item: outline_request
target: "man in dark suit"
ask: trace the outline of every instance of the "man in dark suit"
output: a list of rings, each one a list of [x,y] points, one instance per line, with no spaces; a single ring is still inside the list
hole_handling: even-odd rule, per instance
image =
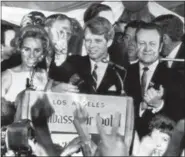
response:
[[[108,53],[108,48],[112,43],[114,36],[114,30],[110,22],[106,19],[102,17],[95,17],[95,18],[87,22],[84,29],[84,41],[86,49],[88,56],[70,56],[63,64],[60,71],[61,75],[65,75],[62,83],[59,84],[50,90],[55,91],[58,86],[58,91],[74,91],[74,87],[70,87],[64,89],[63,82],[65,82],[73,85],[78,88],[79,92],[84,93],[92,94],[111,95],[121,95],[123,91],[123,82],[125,75],[125,70],[121,67],[111,62],[111,58]],[[97,144],[99,141],[99,136],[93,135],[92,140]],[[68,78],[68,81],[65,79]]]
[[[179,77],[180,73],[172,73],[170,69],[166,67],[166,64],[159,62],[159,54],[162,48],[162,32],[159,26],[155,24],[151,23],[143,23],[136,31],[136,41],[138,49],[138,54],[139,62],[131,65],[128,69],[126,78],[125,83],[125,87],[126,93],[134,98],[135,106],[136,129],[140,137],[145,136],[148,132],[148,123],[152,118],[155,114],[160,113],[166,114],[166,115],[175,120],[179,119],[184,115],[182,110],[184,102],[184,97],[182,94],[184,90],[184,86],[182,82],[183,78]]]
[[[54,80],[56,81],[60,81],[62,76],[60,74],[60,69],[63,63],[66,59],[69,53],[68,47],[68,43],[71,37],[72,33],[72,26],[71,19],[67,16],[63,14],[52,14],[46,18],[45,24],[45,28],[49,36],[51,43],[53,53],[52,53],[48,56],[50,56],[49,78]]]
[[[185,48],[185,44],[182,38],[184,32],[183,23],[177,16],[170,14],[166,14],[168,15],[163,15],[159,16],[152,21],[154,22],[160,26],[161,26],[162,29],[164,34],[163,35],[163,41],[164,45],[163,46],[163,50],[161,55],[167,58],[176,59],[176,58],[181,59],[185,59],[185,52],[184,54]],[[171,68],[175,68],[175,69],[184,73],[184,62],[174,62],[168,61],[168,67]]]
[[[112,43],[114,36],[114,31],[110,22],[106,19],[102,17],[96,17],[86,23],[84,30],[84,40],[86,49],[88,56],[70,56],[63,65],[63,69],[62,67],[60,71],[65,73],[65,80],[68,76],[68,82],[79,87],[79,89],[82,93],[97,94],[113,94],[120,95],[123,90],[123,81],[125,74],[124,68],[116,65],[111,62],[111,58],[108,53],[108,48]],[[63,81],[66,82],[66,80]]]

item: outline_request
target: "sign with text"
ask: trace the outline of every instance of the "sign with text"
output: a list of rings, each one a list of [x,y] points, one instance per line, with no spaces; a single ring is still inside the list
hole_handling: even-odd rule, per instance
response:
[[[46,92],[48,93],[31,91],[29,95],[30,95],[29,108],[34,105],[37,99],[41,99],[44,103],[48,103],[52,106],[55,111],[55,113],[49,118],[48,122],[50,131],[53,132],[65,132],[76,133],[76,130],[73,123],[74,118],[73,114],[77,106],[80,105],[83,107],[85,107],[88,113],[88,118],[86,122],[86,124],[90,133],[94,133],[95,134],[99,132],[97,132],[96,121],[96,115],[99,114],[102,120],[102,124],[104,127],[107,133],[110,133],[113,123],[113,119],[116,112],[120,112],[121,113],[121,117],[119,133],[124,136],[126,118],[127,98],[128,97],[118,96],[113,96],[93,95],[87,94],[65,93],[58,93]]]

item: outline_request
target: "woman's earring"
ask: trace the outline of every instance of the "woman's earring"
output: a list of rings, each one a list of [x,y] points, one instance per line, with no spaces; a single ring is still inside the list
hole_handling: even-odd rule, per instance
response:
[[[44,56],[43,55],[39,57],[39,61],[42,61]]]

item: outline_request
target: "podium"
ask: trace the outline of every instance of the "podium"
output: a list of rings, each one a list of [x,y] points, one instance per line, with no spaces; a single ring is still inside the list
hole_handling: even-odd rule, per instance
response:
[[[74,126],[73,122],[74,118],[73,113],[77,106],[80,105],[83,107],[85,107],[89,115],[86,123],[89,133],[94,134],[98,134],[96,123],[96,115],[99,114],[102,120],[102,123],[108,135],[111,131],[112,127],[112,123],[114,116],[115,112],[121,112],[121,118],[119,132],[121,135],[125,137],[125,142],[130,147],[133,136],[134,122],[134,112],[133,101],[131,97],[121,96],[114,96],[96,95],[88,94],[66,93],[40,92],[34,91],[26,91],[20,96],[18,96],[16,101],[17,107],[17,111],[15,120],[17,121],[21,119],[31,119],[33,113],[31,113],[32,108],[38,105],[40,109],[51,107],[55,112],[50,116],[48,120],[48,124],[51,135],[53,138],[53,142],[63,145],[69,142],[71,139],[70,137],[68,142],[67,139],[69,138],[64,139],[67,141],[63,141],[64,136],[68,137],[76,135],[77,137],[77,132]]]

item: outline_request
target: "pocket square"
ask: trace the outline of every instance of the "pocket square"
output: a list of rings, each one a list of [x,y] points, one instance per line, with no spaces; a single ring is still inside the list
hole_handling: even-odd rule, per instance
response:
[[[116,87],[117,86],[113,85],[107,90],[110,91],[116,91]]]

